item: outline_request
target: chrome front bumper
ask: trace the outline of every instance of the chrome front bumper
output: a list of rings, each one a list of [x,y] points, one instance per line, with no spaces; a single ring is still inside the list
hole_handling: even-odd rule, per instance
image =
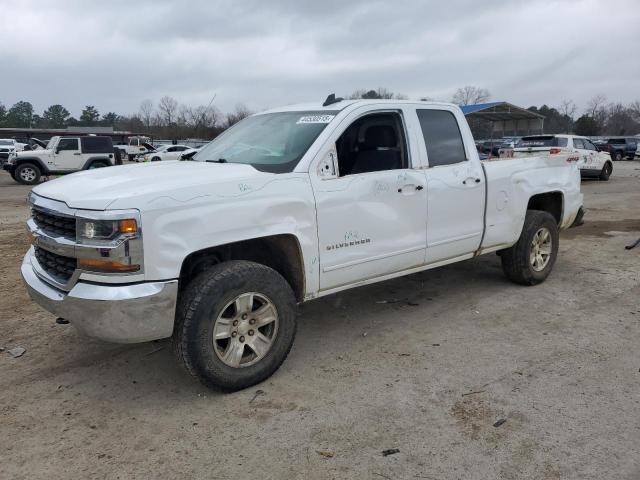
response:
[[[53,314],[68,320],[80,331],[88,336],[111,342],[122,343],[135,343],[170,337],[173,330],[178,289],[178,281],[148,282],[124,285],[106,284],[93,284],[80,281],[68,292],[61,291],[43,280],[35,273],[32,263],[37,264],[32,247],[24,257],[21,269],[22,276],[31,298],[42,307]]]

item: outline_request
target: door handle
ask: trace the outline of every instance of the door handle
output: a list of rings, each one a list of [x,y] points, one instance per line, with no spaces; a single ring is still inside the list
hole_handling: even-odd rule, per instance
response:
[[[72,155],[81,155],[81,153],[77,152],[76,152]]]
[[[415,192],[416,191],[420,191],[424,189],[424,186],[420,185],[418,185],[414,187]],[[402,193],[403,192],[403,188],[398,188],[398,193]],[[415,185],[406,185],[404,187],[412,187]]]
[[[468,180],[470,183],[472,179],[475,183],[480,183],[481,181],[481,179],[479,178],[475,178],[471,177],[466,179],[462,182],[465,186],[466,185]]]

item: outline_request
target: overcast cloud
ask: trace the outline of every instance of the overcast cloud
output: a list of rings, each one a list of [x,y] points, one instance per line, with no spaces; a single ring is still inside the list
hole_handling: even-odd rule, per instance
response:
[[[609,100],[626,102],[640,99],[640,0],[511,1],[503,0],[392,1],[328,0],[174,1],[0,0],[3,23],[0,29],[0,101],[8,106],[19,100],[31,101],[39,113],[50,104],[61,103],[77,117],[83,105],[94,104],[101,112],[114,111],[123,114],[136,112],[142,99],[157,100],[167,94],[186,104],[206,104],[215,93],[217,106],[225,112],[241,102],[254,110],[303,101],[322,100],[330,92],[344,95],[361,88],[385,87],[413,98],[431,97],[448,101],[457,87],[471,85],[489,88],[494,100],[505,100],[521,105],[559,104],[562,99],[573,99],[582,109],[590,97],[603,92]]]

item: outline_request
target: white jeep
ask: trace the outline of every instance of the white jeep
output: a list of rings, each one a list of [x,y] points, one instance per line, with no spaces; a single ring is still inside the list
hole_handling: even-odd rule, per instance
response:
[[[14,152],[3,166],[17,182],[30,185],[37,184],[42,176],[69,173],[89,169],[111,166],[116,164],[116,156],[111,138],[103,136],[67,137],[53,136],[45,149],[37,150]]]

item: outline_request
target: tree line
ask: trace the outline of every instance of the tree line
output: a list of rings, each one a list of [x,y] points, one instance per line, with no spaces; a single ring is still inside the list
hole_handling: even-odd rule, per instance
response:
[[[214,104],[192,106],[181,104],[172,96],[163,96],[156,104],[149,99],[141,101],[137,113],[126,115],[121,115],[111,111],[101,114],[94,105],[86,105],[77,119],[63,105],[55,104],[48,107],[40,114],[36,113],[32,104],[27,101],[18,101],[9,108],[0,103],[0,127],[31,128],[52,128],[105,126],[120,130],[147,134],[159,138],[175,139],[194,138],[211,139],[252,112],[242,104],[238,104],[234,111],[224,114]],[[582,112],[573,100],[564,100],[558,105],[528,106],[528,110],[545,115],[545,133],[573,133],[590,136],[609,135],[632,135],[640,133],[640,100],[627,104],[609,102],[604,94],[600,94],[591,98]],[[456,90],[449,101],[462,106],[487,102],[491,99],[491,94],[485,87],[465,86]],[[376,89],[358,89],[345,97],[351,99],[408,99],[407,95],[392,92],[386,88],[380,87]],[[472,127],[476,136],[482,137],[490,126],[475,123]],[[434,100],[425,95],[421,100]]]
[[[191,138],[209,139],[214,137],[227,128],[252,113],[243,105],[239,103],[232,112],[224,114],[213,104],[193,106],[181,104],[171,96],[163,96],[156,105],[150,100],[142,101],[136,114],[121,115],[111,111],[101,114],[94,105],[86,105],[78,118],[72,116],[68,109],[59,104],[51,105],[40,114],[36,113],[32,104],[27,101],[18,101],[9,108],[0,103],[0,127],[25,128],[53,128],[80,127],[111,127],[115,130],[129,131],[151,135],[156,138],[178,139]]]

